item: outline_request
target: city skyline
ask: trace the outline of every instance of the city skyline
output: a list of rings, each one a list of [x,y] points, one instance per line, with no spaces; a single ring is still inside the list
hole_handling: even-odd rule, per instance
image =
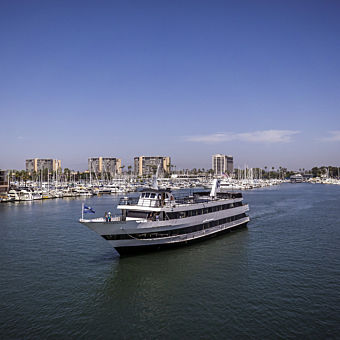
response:
[[[53,3],[40,1],[32,3],[17,1],[3,1],[0,6],[1,47],[3,52],[0,56],[0,113],[4,148],[0,148],[0,169],[23,169],[25,159],[40,158],[62,159],[63,168],[86,170],[88,158],[100,156],[122,158],[122,164],[133,166],[133,158],[138,155],[168,155],[178,168],[211,168],[211,155],[218,153],[234,155],[234,167],[284,167],[295,169],[326,165],[340,166],[339,148],[340,144],[340,50],[338,42],[340,31],[340,4],[336,2],[306,1],[299,2],[245,1],[208,2],[190,1],[184,3],[147,1],[142,4],[119,1],[104,1],[97,3],[74,1]]]
[[[171,171],[169,172],[192,170],[208,171],[209,170],[214,171],[216,164],[214,167],[214,157],[225,157],[230,166],[230,170],[219,170],[220,173],[232,172],[231,168],[238,169],[259,169],[271,171],[273,169],[276,171],[282,168],[291,171],[300,171],[304,170],[308,171],[315,167],[331,167],[340,168],[331,164],[323,165],[313,165],[309,168],[299,167],[301,168],[288,168],[284,165],[280,165],[266,164],[262,166],[251,166],[247,164],[242,165],[238,164],[234,166],[234,158],[232,155],[214,154],[212,156],[211,154],[212,162],[208,167],[201,166],[190,168],[185,167],[181,168],[171,161],[171,157],[167,156],[152,155],[144,156],[138,156],[134,157],[133,162],[122,163],[120,158],[112,157],[90,157],[87,159],[88,165],[82,168],[71,168],[67,166],[62,166],[62,161],[60,160],[49,158],[43,158],[26,159],[24,168],[0,168],[0,170],[25,170],[29,172],[41,170],[41,165],[33,165],[33,161],[37,163],[42,162],[42,168],[47,161],[48,165],[45,169],[49,168],[52,172],[52,163],[54,168],[55,161],[57,167],[62,171],[66,169],[73,171],[87,172],[90,169],[90,161],[95,163],[91,167],[94,169],[93,172],[114,172],[121,173],[131,171],[136,174],[136,159],[143,159],[145,158],[153,160],[150,164],[154,172],[155,166],[159,162],[153,163],[157,159],[163,159],[164,161],[163,167],[164,171]],[[38,167],[40,170],[33,170],[34,167]],[[102,162],[109,162],[106,164],[100,165]],[[115,170],[111,169],[112,166],[117,168]],[[114,161],[114,165],[110,163]]]

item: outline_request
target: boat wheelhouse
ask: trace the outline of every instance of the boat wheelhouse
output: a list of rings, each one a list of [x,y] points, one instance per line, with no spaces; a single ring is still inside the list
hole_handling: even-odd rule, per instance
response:
[[[144,189],[137,198],[125,197],[121,199],[117,208],[121,210],[122,214],[112,218],[110,222],[103,218],[98,218],[89,220],[82,218],[79,221],[104,238],[122,255],[144,251],[162,249],[190,243],[212,237],[227,231],[247,225],[249,218],[246,213],[249,209],[248,205],[243,203],[242,193],[232,192],[217,193],[216,186],[210,192],[195,192],[191,195],[183,197],[175,197],[170,190],[152,189]]]
[[[293,183],[302,183],[303,181],[303,176],[301,174],[297,173],[298,174],[295,174],[291,176],[290,177],[290,182]]]

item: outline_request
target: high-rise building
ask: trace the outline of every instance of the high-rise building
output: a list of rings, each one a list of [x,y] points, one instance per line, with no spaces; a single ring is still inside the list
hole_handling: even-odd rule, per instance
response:
[[[88,170],[92,172],[99,173],[105,173],[103,172],[114,174],[121,174],[121,159],[115,158],[101,157],[97,157],[99,158],[89,158],[88,161]]]
[[[232,174],[233,172],[233,158],[234,157],[221,154],[216,154],[212,156],[212,168],[214,172],[215,175],[221,175],[225,173]]]
[[[7,194],[9,187],[8,175],[8,171],[0,170],[0,197]]]
[[[26,171],[30,172],[31,173],[35,171],[36,172],[46,169],[52,172],[57,171],[61,169],[61,160],[53,159],[47,159],[33,158],[35,159],[30,159],[26,160]]]
[[[226,156],[227,160],[227,173],[231,175],[233,173],[234,169],[233,160],[233,156]]]
[[[155,174],[156,171],[159,164],[161,165],[160,169],[161,169],[163,173],[169,173],[170,171],[170,166],[171,162],[170,157],[158,156],[139,156],[134,158],[134,169],[135,175],[141,176],[145,176]]]

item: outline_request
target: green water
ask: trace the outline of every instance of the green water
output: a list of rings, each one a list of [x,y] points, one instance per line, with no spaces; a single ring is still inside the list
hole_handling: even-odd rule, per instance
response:
[[[120,259],[107,242],[77,222],[82,199],[62,199],[12,204],[0,204],[0,321],[0,335],[2,339],[66,339],[70,338],[105,339],[241,339],[339,338],[340,329],[340,186],[301,184],[288,185],[244,192],[245,201],[249,203],[251,220],[248,227],[198,244],[177,249]],[[85,199],[87,203],[95,208],[99,217],[109,210],[114,212],[113,205],[117,203],[118,197],[104,196]]]

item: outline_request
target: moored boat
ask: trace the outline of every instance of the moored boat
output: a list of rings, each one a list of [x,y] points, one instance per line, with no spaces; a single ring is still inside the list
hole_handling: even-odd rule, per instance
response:
[[[9,201],[19,201],[20,199],[18,192],[15,190],[13,189],[9,191],[8,194]]]
[[[19,200],[22,201],[32,201],[33,199],[33,197],[32,192],[25,190],[21,190],[18,195],[19,195]]]

